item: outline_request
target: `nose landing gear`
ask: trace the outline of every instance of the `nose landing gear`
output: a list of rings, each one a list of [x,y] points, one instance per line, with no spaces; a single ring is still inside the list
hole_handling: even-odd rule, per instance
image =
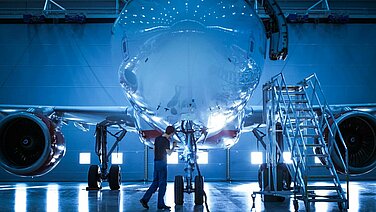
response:
[[[184,202],[184,193],[195,193],[195,205],[202,205],[204,202],[205,191],[204,190],[204,179],[201,175],[197,161],[197,150],[196,141],[194,137],[194,132],[193,125],[192,121],[183,121],[181,126],[181,130],[185,135],[185,148],[181,158],[186,164],[184,169],[185,173],[185,177],[181,176],[175,176],[174,186],[175,196],[175,205],[182,205]],[[193,173],[196,166],[198,173],[194,180],[194,188],[193,185]],[[184,179],[187,182],[184,188]]]

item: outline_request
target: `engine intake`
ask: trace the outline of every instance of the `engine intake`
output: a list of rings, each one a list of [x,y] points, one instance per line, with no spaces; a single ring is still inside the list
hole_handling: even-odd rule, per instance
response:
[[[46,117],[39,115],[28,113],[17,113],[5,117],[0,123],[0,166],[10,173],[20,176],[40,176],[49,172],[58,164],[65,153],[65,142],[63,136],[54,123]]]
[[[376,166],[376,119],[373,115],[363,112],[355,111],[352,111],[341,114],[336,120],[345,143],[348,149],[349,161],[349,174],[354,175],[364,174],[369,172],[373,170]],[[344,173],[344,168],[341,164],[338,154],[332,153],[331,157],[336,168],[340,173]],[[333,132],[338,146],[340,150],[342,157],[345,158],[345,152],[337,131],[335,129]]]

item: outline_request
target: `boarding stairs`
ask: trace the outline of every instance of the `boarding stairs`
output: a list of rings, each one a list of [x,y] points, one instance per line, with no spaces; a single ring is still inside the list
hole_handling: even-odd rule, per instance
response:
[[[267,131],[270,140],[276,140],[278,131],[283,133],[283,143],[279,142],[275,142],[274,154],[276,159],[271,163],[277,163],[283,152],[287,150],[291,153],[292,164],[288,166],[294,185],[293,191],[294,197],[294,209],[298,210],[298,200],[304,201],[306,211],[310,211],[310,203],[319,202],[337,202],[340,210],[344,210],[348,209],[349,190],[348,159],[348,152],[346,146],[334,117],[326,100],[317,77],[314,73],[296,85],[287,85],[283,74],[278,74],[272,78],[270,82],[266,83],[263,88],[264,102],[264,117],[266,117]],[[332,160],[332,155],[337,155],[336,160],[340,160],[347,184],[346,193],[342,187],[340,180]],[[320,163],[315,163],[315,156],[322,162]],[[340,150],[346,150],[341,155]],[[336,140],[334,137],[336,132]]]

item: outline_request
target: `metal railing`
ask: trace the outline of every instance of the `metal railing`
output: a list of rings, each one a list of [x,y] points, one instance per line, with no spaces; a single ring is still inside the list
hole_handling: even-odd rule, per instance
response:
[[[303,153],[299,147],[299,143],[304,145],[304,142],[300,142],[304,139],[302,134],[297,123],[292,120],[298,120],[297,114],[293,111],[295,111],[294,105],[292,103],[292,99],[290,95],[284,95],[283,91],[289,89],[284,78],[283,74],[278,74],[271,79],[272,93],[272,97],[278,104],[274,105],[277,115],[281,120],[284,135],[287,137],[288,146],[289,150],[292,154],[293,162],[294,169],[290,169],[290,173],[294,175],[293,179],[299,186],[303,191],[302,193],[306,193],[306,183],[304,179],[305,167],[306,162]],[[289,129],[295,129],[294,133],[292,138],[289,132]],[[275,126],[275,122],[270,124]]]
[[[322,143],[328,146],[328,154],[330,155],[334,154],[338,156],[340,164],[343,168],[347,186],[346,191],[347,195],[346,198],[342,187],[340,187],[340,192],[343,197],[349,200],[349,172],[348,168],[349,164],[349,158],[348,149],[346,144],[341,133],[338,125],[327,101],[322,89],[319,81],[316,74],[314,73],[300,82],[307,96],[311,96],[308,99],[309,104],[313,110],[313,105],[317,105],[316,114],[318,109],[321,114],[318,125],[324,127],[325,125],[327,130],[328,135],[326,136],[327,140],[327,143]],[[340,180],[337,173],[335,171],[334,175],[336,179],[336,183],[340,184]],[[326,132],[323,132],[321,127],[318,128],[318,131],[323,138]],[[332,166],[332,170],[336,170],[333,164],[332,157],[328,157]],[[340,149],[338,145],[341,145],[344,152],[344,158]],[[336,140],[336,134],[339,137]],[[347,203],[347,209],[348,207],[348,200]],[[325,142],[322,139],[321,142]]]

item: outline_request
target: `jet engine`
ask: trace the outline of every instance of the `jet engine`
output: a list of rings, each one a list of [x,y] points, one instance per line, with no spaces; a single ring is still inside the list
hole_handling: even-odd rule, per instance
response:
[[[336,121],[345,143],[348,149],[349,174],[354,175],[358,175],[370,172],[376,167],[376,119],[374,115],[368,113],[357,111],[348,111],[338,115]],[[341,162],[338,154],[333,151],[331,157],[337,171],[344,174],[344,168]],[[333,131],[334,137],[343,158],[345,158],[345,152],[338,133],[333,126],[333,121],[330,126]],[[329,141],[327,125],[323,131],[326,137],[326,141]],[[316,149],[316,153],[320,153],[320,149]],[[321,163],[326,163],[322,160],[321,158]]]
[[[65,143],[64,138],[58,127],[51,120],[44,116],[35,114],[22,112],[6,116],[5,118],[0,121],[0,166],[10,173],[20,176],[40,176],[49,172],[60,162],[65,153]]]

